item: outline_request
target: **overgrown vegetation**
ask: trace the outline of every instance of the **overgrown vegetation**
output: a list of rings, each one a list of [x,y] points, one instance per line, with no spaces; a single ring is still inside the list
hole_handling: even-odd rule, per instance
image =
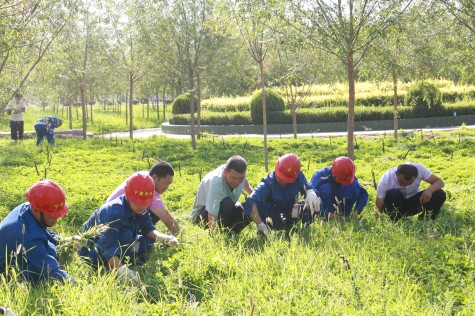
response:
[[[237,314],[278,315],[367,314],[470,315],[475,313],[475,231],[475,209],[473,203],[475,174],[470,171],[475,162],[475,131],[463,128],[452,132],[431,133],[401,131],[399,141],[385,135],[355,140],[357,175],[370,194],[370,200],[360,219],[342,223],[318,221],[308,228],[295,231],[287,242],[281,232],[275,232],[266,240],[256,236],[254,224],[235,237],[223,235],[212,237],[187,221],[201,177],[222,163],[232,154],[241,154],[249,164],[248,179],[255,186],[265,174],[262,155],[262,140],[250,138],[223,138],[205,137],[197,141],[197,150],[190,151],[189,141],[155,137],[137,140],[96,138],[87,140],[60,139],[55,147],[35,147],[32,139],[14,145],[10,140],[0,139],[0,176],[5,184],[0,191],[0,219],[15,206],[23,202],[26,189],[44,176],[60,183],[66,193],[70,211],[53,230],[67,236],[80,232],[82,224],[116,186],[134,171],[146,169],[157,159],[167,160],[175,167],[175,180],[163,197],[168,207],[185,227],[181,247],[174,250],[158,245],[146,265],[137,267],[146,286],[142,289],[120,281],[107,271],[92,271],[77,257],[64,267],[74,278],[76,284],[33,287],[21,281],[0,279],[0,302],[21,315],[70,315],[107,313],[112,315],[161,314],[233,315]],[[384,216],[380,222],[373,218],[375,191],[373,184],[387,169],[404,161],[419,161],[445,181],[448,199],[436,221],[420,221],[415,218],[393,224]],[[317,170],[330,164],[333,157],[346,154],[346,139],[338,138],[269,139],[270,162],[285,153],[293,152],[300,156],[307,180]],[[165,231],[164,226],[159,223],[158,230]]]

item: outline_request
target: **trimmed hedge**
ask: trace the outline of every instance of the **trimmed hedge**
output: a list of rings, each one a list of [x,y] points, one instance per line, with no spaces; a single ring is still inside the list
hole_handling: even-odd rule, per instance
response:
[[[297,123],[301,124],[306,123],[339,122],[346,122],[347,118],[347,107],[325,107],[327,108],[309,109],[300,109],[297,113]],[[398,112],[399,118],[404,119],[424,117],[452,116],[455,111],[457,115],[471,114],[475,114],[475,102],[469,104],[465,103],[453,104],[445,106],[435,113],[424,113],[416,116],[413,108],[406,106],[399,107]],[[203,111],[201,118],[201,125],[254,125],[249,112],[240,112],[220,113]],[[355,121],[393,120],[393,107],[355,107]],[[283,111],[268,112],[268,124],[292,124],[291,115],[289,110]],[[176,115],[171,118],[169,122],[174,125],[190,125],[190,115]]]
[[[190,114],[190,96],[189,92],[184,94],[180,95],[175,98],[172,105],[172,113],[175,114]],[[195,112],[197,111],[198,99],[196,95],[194,97],[194,104]]]
[[[269,123],[269,116],[273,112],[279,112],[284,111],[285,107],[285,103],[283,98],[278,93],[273,90],[269,89],[270,90],[266,90],[265,101],[266,99],[266,110]],[[252,123],[256,124],[262,124],[263,119],[262,106],[262,95],[260,90],[256,90],[253,94],[251,98],[250,105]]]

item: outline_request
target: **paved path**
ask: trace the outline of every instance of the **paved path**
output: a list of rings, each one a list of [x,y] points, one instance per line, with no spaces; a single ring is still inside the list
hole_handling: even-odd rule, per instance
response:
[[[134,138],[146,138],[154,135],[161,136],[165,136],[171,138],[178,138],[185,139],[190,138],[190,135],[183,135],[167,134],[162,132],[161,128],[151,128],[149,129],[134,130],[133,135]],[[318,137],[341,136],[347,136],[347,132],[316,132],[314,133],[299,133],[297,137]],[[406,132],[413,131],[421,131],[425,132],[438,131],[446,131],[459,130],[461,127],[449,127],[445,128],[434,128],[412,129],[403,130]],[[392,135],[393,130],[382,130],[380,131],[358,131],[353,134],[358,135],[364,135],[368,136],[385,134]],[[115,132],[117,133],[106,134],[102,136],[100,135],[95,135],[98,137],[110,138],[121,137],[128,137],[130,136],[129,132]],[[264,137],[260,134],[233,134],[231,135],[219,135],[217,136],[227,138],[230,137]],[[268,138],[290,138],[294,135],[290,133],[288,134],[269,134]],[[475,128],[475,125],[470,125],[465,127],[471,129]]]

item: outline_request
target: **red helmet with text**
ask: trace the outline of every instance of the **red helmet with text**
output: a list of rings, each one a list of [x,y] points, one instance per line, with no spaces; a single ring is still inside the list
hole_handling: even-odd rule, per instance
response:
[[[65,216],[68,211],[68,206],[65,202],[65,194],[63,190],[59,185],[52,181],[48,180],[44,180],[37,183],[30,187],[26,193],[26,198],[32,207],[45,214],[55,218],[59,218]]]
[[[149,205],[153,202],[154,190],[155,188],[153,179],[148,172],[144,171],[139,171],[130,176],[126,181],[125,192],[126,199],[130,201],[141,206]]]
[[[334,177],[337,182],[343,185],[349,185],[353,183],[355,175],[355,164],[349,157],[343,156],[335,158],[332,164],[332,173]]]
[[[275,169],[275,172],[278,178],[287,183],[293,183],[297,178],[301,168],[301,163],[299,157],[294,154],[287,154],[280,157],[277,162]]]

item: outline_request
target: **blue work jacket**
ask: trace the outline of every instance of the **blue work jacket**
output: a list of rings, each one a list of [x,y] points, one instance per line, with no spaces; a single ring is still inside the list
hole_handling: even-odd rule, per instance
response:
[[[332,174],[332,167],[327,167],[316,172],[313,176],[310,183],[310,187],[318,191],[322,202],[322,206],[321,213],[327,217],[330,212],[335,212],[336,210],[334,205],[336,205],[342,215],[349,216],[354,206],[354,210],[361,212],[368,202],[368,192],[359,183],[357,178],[355,176],[353,184],[347,185],[342,185],[336,182]]]
[[[269,173],[267,177],[261,180],[261,182],[253,191],[245,203],[244,206],[246,214],[249,215],[252,209],[252,206],[256,203],[266,203],[273,206],[277,210],[284,212],[290,212],[293,206],[297,201],[299,191],[303,196],[310,187],[303,173],[300,171],[295,181],[286,187],[282,187],[278,183],[274,172]]]
[[[35,218],[32,213],[30,204],[27,202],[18,206],[9,213],[0,224],[0,272],[5,272],[8,266],[14,266],[18,267],[22,277],[33,283],[37,283],[42,280],[49,279],[53,279],[63,281],[67,278],[67,273],[59,268],[59,264],[57,259],[55,234],[46,227],[42,226]]]
[[[98,256],[102,259],[108,260],[114,256],[121,257],[126,253],[127,249],[141,234],[146,235],[155,229],[148,210],[140,215],[134,214],[124,194],[117,198],[103,205],[93,213],[85,224],[83,232],[85,232],[95,225],[104,224],[108,225],[108,228],[89,242],[87,247],[82,247],[78,252],[80,256],[88,257],[94,260],[98,260]]]

